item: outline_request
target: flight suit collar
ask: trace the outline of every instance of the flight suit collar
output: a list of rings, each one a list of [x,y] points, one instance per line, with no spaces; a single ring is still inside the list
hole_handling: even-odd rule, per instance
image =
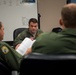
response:
[[[68,29],[65,29],[60,32],[61,34],[70,35],[76,36],[76,29],[66,28]]]

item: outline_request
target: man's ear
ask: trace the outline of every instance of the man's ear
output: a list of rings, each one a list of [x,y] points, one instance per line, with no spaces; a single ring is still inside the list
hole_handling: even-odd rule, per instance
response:
[[[63,23],[62,18],[61,20],[60,18],[59,23],[62,27]]]

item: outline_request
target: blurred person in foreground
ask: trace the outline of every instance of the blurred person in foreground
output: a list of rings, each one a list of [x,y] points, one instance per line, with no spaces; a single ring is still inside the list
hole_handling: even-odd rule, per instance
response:
[[[19,53],[6,43],[2,41],[4,36],[4,27],[1,21],[0,23],[0,62],[4,63],[9,67],[10,71],[15,70],[19,71],[20,67],[20,63],[22,58],[23,58],[23,56],[19,54]]]
[[[28,50],[26,54],[28,54],[32,52],[42,53],[47,54],[65,54],[76,53],[76,4],[75,3],[72,3],[64,5],[61,11],[61,20],[60,18],[59,22],[62,27],[63,28],[61,32],[57,33],[53,32],[45,33],[38,37],[34,43],[32,47],[32,49],[28,49]]]

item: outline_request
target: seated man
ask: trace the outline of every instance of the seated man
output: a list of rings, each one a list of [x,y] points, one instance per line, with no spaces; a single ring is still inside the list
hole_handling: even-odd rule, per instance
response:
[[[19,71],[21,59],[23,58],[23,56],[19,54],[19,53],[6,43],[2,41],[4,36],[4,27],[1,21],[0,23],[0,61],[1,61],[7,64],[12,72],[12,70],[16,70]]]
[[[42,32],[43,34],[43,31],[39,29],[38,28],[38,23],[37,19],[33,18],[32,17],[29,21],[29,28],[28,29],[23,31],[22,33],[21,31],[21,35],[20,33],[16,39],[15,38],[14,44],[16,50],[20,45],[23,40],[27,37],[33,40],[37,38]]]

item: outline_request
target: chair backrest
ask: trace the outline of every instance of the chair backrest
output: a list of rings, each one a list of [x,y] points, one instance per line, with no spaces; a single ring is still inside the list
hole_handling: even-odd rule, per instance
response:
[[[55,28],[54,29],[53,27],[52,32],[56,32],[57,33],[62,31],[62,28],[58,27]]]
[[[32,54],[25,56],[21,63],[20,68],[20,75],[25,75],[29,74],[27,75],[34,74],[32,75],[40,74],[38,75],[43,74],[48,74],[46,75],[51,74],[53,73],[54,75],[55,71],[57,75],[57,73],[56,71],[58,70],[58,75],[59,73],[59,72],[62,73],[60,72],[61,70],[63,74],[63,70],[64,72],[68,70],[68,71],[73,70],[76,66],[76,55],[48,55],[42,54],[32,53]]]
[[[24,30],[28,28],[18,28],[14,30],[13,35],[13,40],[15,40],[15,39],[18,35],[20,33]]]

